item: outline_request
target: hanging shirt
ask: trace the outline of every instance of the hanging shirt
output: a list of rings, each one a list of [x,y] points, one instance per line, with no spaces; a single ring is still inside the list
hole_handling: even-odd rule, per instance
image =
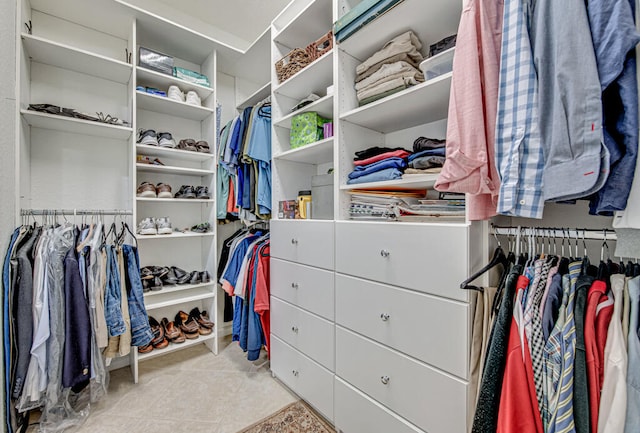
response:
[[[539,125],[538,96],[538,82],[531,47],[528,28],[531,21],[529,0],[505,0],[503,30],[496,128],[496,161],[501,180],[500,192],[497,211],[505,215],[535,218],[542,218],[544,202],[543,195],[543,176],[544,160]]]
[[[466,0],[464,6],[457,35],[450,96],[446,140],[446,159],[435,186],[438,191],[468,193],[467,206],[470,220],[483,220],[495,216],[500,182],[495,162],[495,148],[496,116],[502,33],[503,1],[494,1]]]
[[[625,433],[633,433],[640,423],[640,322],[640,277],[636,277],[628,280],[628,286],[630,301],[630,329],[628,337],[627,395],[627,407],[625,423]]]
[[[576,433],[591,433],[590,421],[589,404],[588,378],[586,360],[586,352],[584,332],[585,318],[588,292],[595,278],[587,275],[581,275],[576,284],[575,307],[574,311],[576,326],[576,351],[574,367],[574,391],[573,400],[575,429]]]
[[[260,320],[264,335],[267,350],[270,357],[270,245],[266,244],[262,248],[258,250],[258,258],[256,276],[254,311],[260,315]]]

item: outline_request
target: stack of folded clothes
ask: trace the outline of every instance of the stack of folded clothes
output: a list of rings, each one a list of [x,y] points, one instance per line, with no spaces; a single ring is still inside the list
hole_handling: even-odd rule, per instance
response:
[[[405,174],[419,174],[436,173],[440,172],[445,160],[445,140],[422,137],[420,137],[414,141],[413,148],[413,153],[408,158],[408,168],[405,170]]]
[[[424,75],[418,68],[423,59],[423,55],[418,51],[423,47],[420,41],[413,31],[407,31],[386,43],[383,48],[374,54],[356,68],[357,77],[355,86],[357,98],[361,106],[370,103],[424,81]]]
[[[376,147],[378,146],[357,152],[354,160],[355,170],[348,175],[348,184],[355,184],[384,181],[397,179],[402,177],[403,173],[407,166],[406,158],[410,156],[410,152],[402,148]]]

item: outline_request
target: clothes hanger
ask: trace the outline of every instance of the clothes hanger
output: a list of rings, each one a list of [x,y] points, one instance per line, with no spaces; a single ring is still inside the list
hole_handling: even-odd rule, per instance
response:
[[[509,263],[499,240],[494,231],[494,236],[497,242],[497,246],[495,250],[492,258],[490,262],[485,266],[460,284],[460,288],[464,290],[475,290],[483,292],[483,288],[474,285],[470,285],[470,283],[485,273],[499,264],[503,265],[503,273],[508,269]]]

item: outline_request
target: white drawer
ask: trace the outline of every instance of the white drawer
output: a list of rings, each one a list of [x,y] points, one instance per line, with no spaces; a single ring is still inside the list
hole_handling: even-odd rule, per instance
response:
[[[335,422],[336,428],[343,433],[423,433],[423,431],[412,425],[397,415],[352,387],[340,379],[336,377],[335,388]]]
[[[467,407],[466,393],[467,389],[467,382],[455,378],[372,341],[368,340],[338,326],[336,332],[336,375],[425,431],[436,433],[462,433],[466,431]]]
[[[271,327],[271,332],[292,346],[330,370],[334,372],[334,355],[335,327],[333,323],[298,308],[272,296],[270,309]]]
[[[271,294],[281,299],[326,318],[334,321],[334,273],[320,269],[272,258],[271,263]]]
[[[292,390],[314,407],[329,420],[333,423],[334,391],[334,375],[330,372],[279,339],[272,334],[271,343],[271,369],[275,376],[288,386]]]
[[[468,304],[397,288],[352,277],[336,274],[336,323],[403,352],[466,380],[468,371]]]
[[[334,221],[288,220],[271,220],[271,256],[278,258],[331,270],[334,268]]]
[[[459,284],[468,277],[468,227],[461,225],[413,225],[382,223],[361,223],[337,222],[336,227],[336,271],[343,273],[459,300],[467,301],[467,292],[459,289]]]

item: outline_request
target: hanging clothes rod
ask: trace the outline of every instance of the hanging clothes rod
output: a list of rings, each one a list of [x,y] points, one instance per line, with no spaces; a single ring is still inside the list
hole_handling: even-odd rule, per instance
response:
[[[133,210],[124,210],[112,209],[108,210],[90,209],[21,209],[21,216],[61,215],[101,215],[120,215],[122,216],[133,215]]]
[[[508,236],[531,235],[543,237],[552,237],[557,239],[568,238],[572,239],[599,240],[605,241],[606,240],[616,241],[617,237],[615,231],[611,229],[584,229],[576,228],[570,229],[543,227],[506,227],[492,226],[492,234]]]

